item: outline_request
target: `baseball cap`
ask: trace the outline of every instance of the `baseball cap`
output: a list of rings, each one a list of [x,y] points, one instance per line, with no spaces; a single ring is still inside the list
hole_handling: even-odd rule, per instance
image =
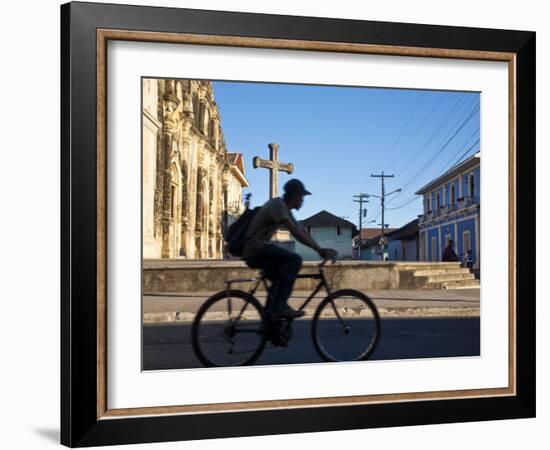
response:
[[[285,193],[290,194],[296,194],[311,195],[311,192],[308,191],[300,180],[296,179],[290,179],[285,183],[284,188]]]

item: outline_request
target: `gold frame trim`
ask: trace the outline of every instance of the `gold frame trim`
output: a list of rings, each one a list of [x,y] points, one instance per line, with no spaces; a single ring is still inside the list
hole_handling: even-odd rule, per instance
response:
[[[225,412],[366,404],[412,401],[504,396],[516,395],[516,298],[515,294],[516,278],[516,169],[515,162],[516,146],[515,142],[516,118],[516,53],[377,45],[365,44],[254,38],[229,36],[149,32],[108,29],[97,29],[97,313],[97,348],[98,354],[97,377],[97,420],[129,417]],[[295,399],[167,406],[119,409],[107,409],[107,298],[106,285],[107,275],[106,230],[107,194],[107,116],[106,112],[107,76],[107,40],[116,40],[259,48],[389,55],[396,56],[429,57],[500,61],[508,62],[509,82],[509,240],[510,257],[509,270],[509,386],[504,388],[440,391],[393,394],[308,398]]]

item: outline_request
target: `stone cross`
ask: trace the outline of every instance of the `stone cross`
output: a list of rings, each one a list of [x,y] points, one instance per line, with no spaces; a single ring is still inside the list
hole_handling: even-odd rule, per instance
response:
[[[278,195],[278,172],[281,171],[291,174],[293,172],[294,168],[292,163],[285,163],[279,162],[278,153],[279,145],[275,143],[270,143],[268,146],[270,150],[270,160],[265,160],[257,156],[253,158],[253,168],[266,168],[270,170],[270,200]]]

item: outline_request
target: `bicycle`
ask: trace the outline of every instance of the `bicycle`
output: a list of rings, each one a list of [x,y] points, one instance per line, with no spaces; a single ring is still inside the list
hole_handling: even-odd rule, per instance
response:
[[[265,308],[254,294],[261,284],[269,291],[267,278],[262,270],[259,278],[225,280],[226,288],[208,298],[198,311],[192,325],[192,344],[196,355],[205,367],[226,366],[237,366],[253,364],[261,355],[268,341],[275,347],[286,347],[292,337],[292,319],[275,318]],[[326,289],[327,295],[317,306],[312,319],[311,334],[316,350],[324,361],[330,362],[341,361],[357,361],[366,360],[376,348],[380,334],[380,317],[374,302],[366,295],[359,291],[352,289],[331,290],[323,269],[327,259],[323,259],[319,265],[319,273],[299,274],[297,278],[311,278],[321,280],[299,309],[304,309],[322,288]],[[232,289],[232,283],[255,282],[254,286],[248,291]]]

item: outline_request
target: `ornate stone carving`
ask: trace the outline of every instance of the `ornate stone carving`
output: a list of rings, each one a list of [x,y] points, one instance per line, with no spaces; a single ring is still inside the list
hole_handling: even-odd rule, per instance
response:
[[[197,195],[196,216],[196,222],[195,229],[198,231],[203,231],[203,209],[204,195],[202,191],[202,189],[200,189]]]
[[[208,222],[209,236],[214,236],[215,229],[214,220],[214,194],[213,181],[211,177],[209,180],[209,203],[208,218]]]
[[[203,231],[206,223],[205,219],[206,215],[205,206],[205,184],[203,181],[206,175],[206,171],[204,168],[200,167],[197,172],[197,187],[196,210],[196,220],[195,229],[198,231]]]
[[[194,92],[192,96],[192,113],[195,125],[198,129],[199,125],[200,110],[199,101],[199,97],[197,92]]]
[[[163,214],[163,200],[164,178],[164,143],[163,134],[159,133],[157,137],[157,147],[158,151],[156,152],[157,156],[156,161],[156,177],[154,197],[154,234],[156,238],[162,231],[160,224]]]
[[[202,241],[201,236],[200,234],[196,234],[195,239],[195,247],[196,251],[195,252],[195,257],[198,258],[202,258]]]
[[[188,117],[193,115],[193,107],[191,93],[186,91],[183,95],[183,99],[182,112],[183,115]]]
[[[180,118],[179,119],[179,114],[176,110],[177,106],[176,103],[171,100],[166,100],[163,112],[164,121],[163,119],[164,128],[164,132],[176,136],[178,135],[178,126]]]
[[[156,84],[158,88],[146,94],[156,97],[158,119],[162,126],[157,135],[156,145],[150,143],[156,156],[156,170],[153,191],[149,197],[153,203],[152,216],[146,220],[152,220],[154,242],[150,243],[150,249],[158,249],[159,253],[155,257],[173,257],[179,255],[191,258],[222,257],[224,224],[231,203],[237,203],[238,192],[232,192],[241,186],[230,169],[219,111],[214,99],[212,83],[198,80],[181,80],[159,79]],[[177,239],[173,239],[174,233],[179,233]]]
[[[182,175],[182,186],[181,190],[182,196],[181,195],[182,201],[182,226],[186,229],[188,228],[189,210],[189,203],[188,180],[188,166],[187,161],[182,161],[182,169],[181,167]]]

